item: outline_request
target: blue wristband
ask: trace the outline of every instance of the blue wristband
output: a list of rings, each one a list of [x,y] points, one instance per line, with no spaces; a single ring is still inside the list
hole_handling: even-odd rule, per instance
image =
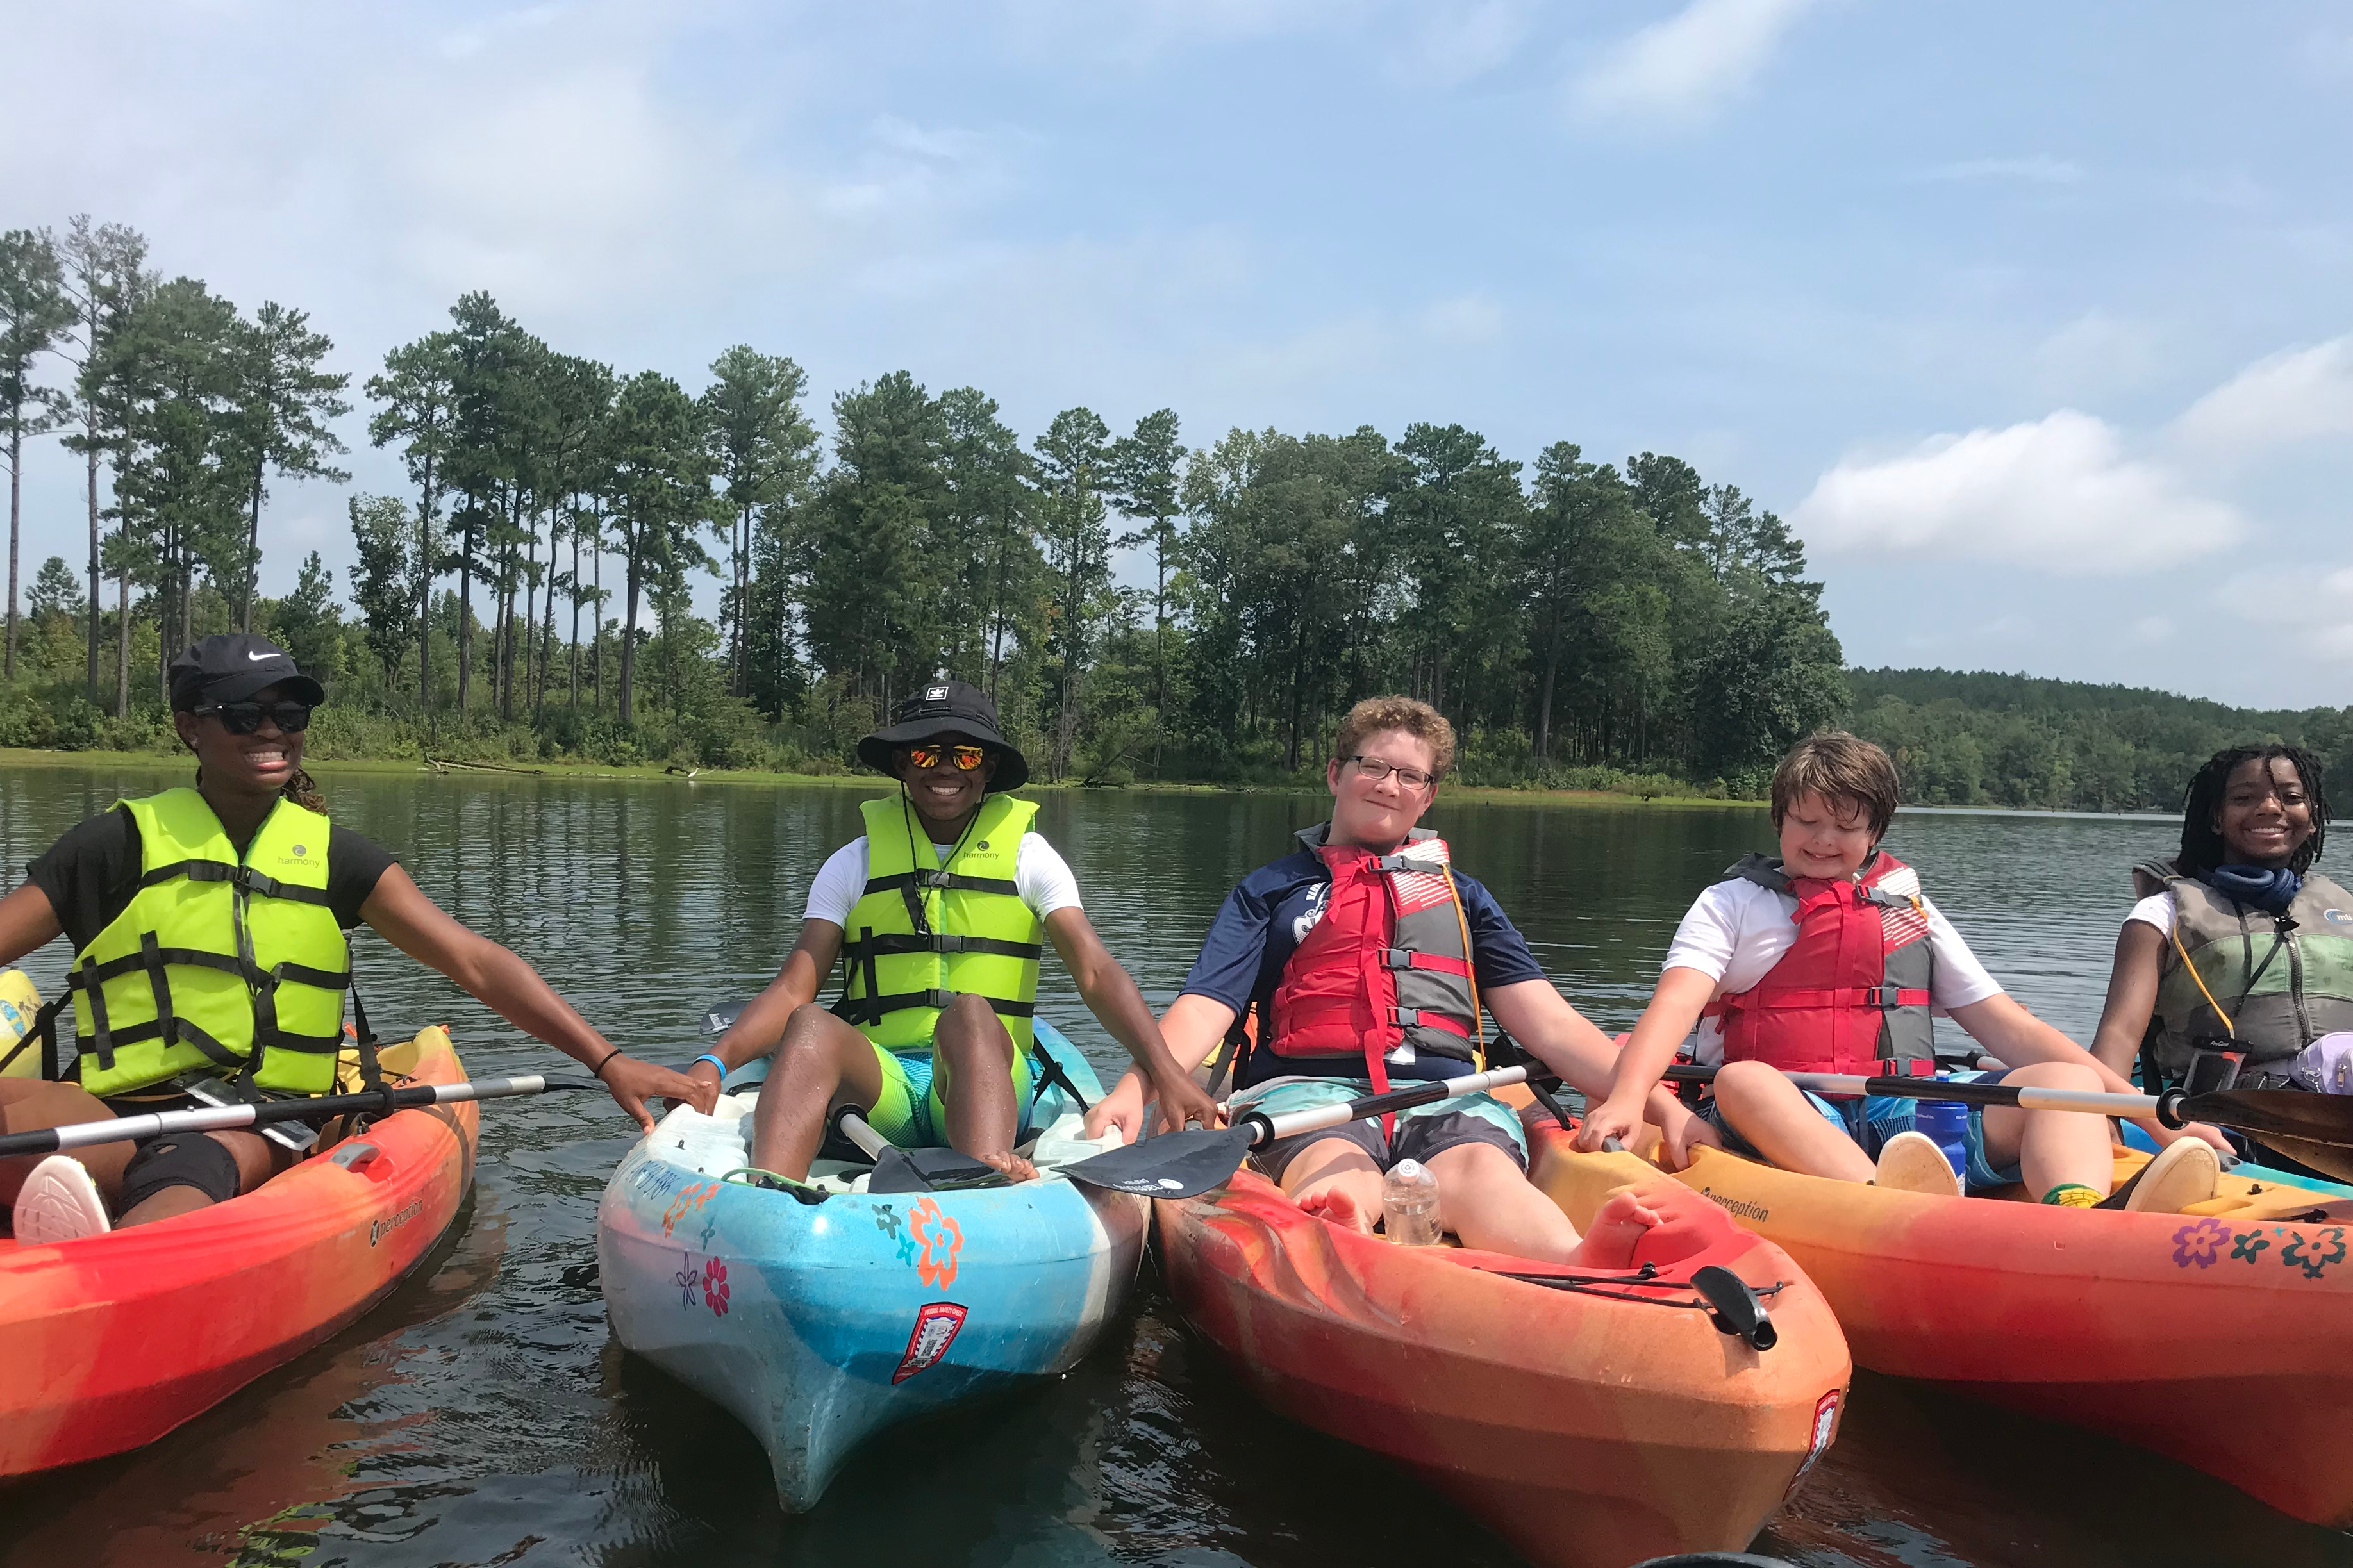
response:
[[[706,1053],[696,1058],[689,1064],[691,1068],[702,1062],[710,1062],[719,1072],[723,1082],[729,1069],[726,1063],[713,1054]]]

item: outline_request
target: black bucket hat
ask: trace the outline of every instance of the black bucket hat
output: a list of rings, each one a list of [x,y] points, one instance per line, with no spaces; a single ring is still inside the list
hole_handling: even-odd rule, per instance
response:
[[[856,751],[859,760],[880,773],[893,773],[893,750],[950,735],[960,735],[987,747],[996,755],[996,768],[987,788],[990,794],[1018,789],[1027,781],[1029,772],[1025,757],[999,731],[997,707],[982,690],[965,681],[952,679],[927,683],[892,710],[889,724],[861,739]]]
[[[172,708],[190,711],[215,704],[244,701],[272,686],[281,687],[286,699],[317,707],[325,698],[320,682],[301,673],[290,656],[271,641],[255,634],[237,632],[206,636],[174,658],[167,670]]]

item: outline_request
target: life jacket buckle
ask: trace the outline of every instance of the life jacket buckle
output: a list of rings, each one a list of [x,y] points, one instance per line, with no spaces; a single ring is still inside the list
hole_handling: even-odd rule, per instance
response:
[[[1383,966],[1391,970],[1403,970],[1412,968],[1413,952],[1407,949],[1391,948],[1383,950],[1382,954]]]
[[[934,889],[945,889],[949,885],[950,873],[944,869],[918,869],[911,873],[914,885],[920,888]]]
[[[1884,984],[1867,988],[1864,993],[1864,1005],[1884,1011],[1895,1010],[1903,1005],[1901,999],[1902,987]]]

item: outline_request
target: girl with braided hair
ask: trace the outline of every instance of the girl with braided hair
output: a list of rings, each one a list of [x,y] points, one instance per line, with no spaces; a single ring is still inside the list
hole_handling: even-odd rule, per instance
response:
[[[2137,1058],[2143,1086],[2193,1084],[2200,1089],[2224,1086],[2234,1068],[2239,1088],[2294,1086],[2294,1059],[2322,1035],[2353,1028],[2353,896],[2314,868],[2324,848],[2328,813],[2322,764],[2304,748],[2272,742],[2219,751],[2194,776],[2186,792],[2179,854],[2133,868],[2137,901],[2124,925],[2094,1052],[2117,1072],[2132,1073]]]

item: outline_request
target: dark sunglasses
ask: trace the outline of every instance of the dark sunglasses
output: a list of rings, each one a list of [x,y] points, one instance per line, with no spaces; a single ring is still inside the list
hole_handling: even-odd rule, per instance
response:
[[[195,710],[195,714],[214,714],[230,734],[246,735],[257,732],[266,717],[283,733],[298,733],[307,729],[313,710],[311,704],[288,700],[267,704],[249,701],[218,704]]]

